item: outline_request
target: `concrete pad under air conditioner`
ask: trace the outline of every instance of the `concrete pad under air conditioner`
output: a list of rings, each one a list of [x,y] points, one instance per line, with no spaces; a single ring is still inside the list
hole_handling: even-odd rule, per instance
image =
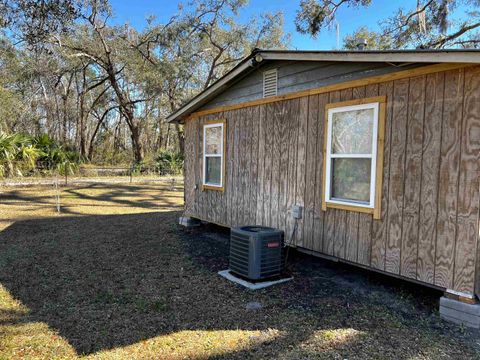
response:
[[[257,290],[269,287],[275,285],[287,282],[293,280],[293,277],[284,278],[276,280],[269,281],[257,282],[253,283],[238,277],[231,273],[230,270],[224,270],[217,273],[226,279],[235,283],[243,286],[251,290]]]

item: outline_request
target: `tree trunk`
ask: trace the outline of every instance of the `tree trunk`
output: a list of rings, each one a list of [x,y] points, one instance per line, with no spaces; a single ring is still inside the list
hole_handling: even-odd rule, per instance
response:
[[[125,95],[120,86],[117,80],[115,70],[112,65],[107,69],[110,83],[117,97],[118,102],[120,109],[124,116],[131,133],[131,137],[134,156],[134,161],[138,163],[142,162],[144,158],[144,152],[143,145],[141,141],[141,131],[137,121],[135,119],[134,110],[131,103]]]
[[[169,145],[170,129],[170,123],[167,124],[167,129],[165,143],[165,150],[168,150]]]
[[[66,144],[67,142],[67,138],[68,130],[67,126],[68,120],[68,103],[67,105],[68,100],[67,96],[64,96],[63,99],[63,113],[62,132],[62,136],[63,144]]]
[[[175,123],[175,127],[178,139],[179,148],[179,152],[183,155],[184,154],[185,142],[184,136],[183,132],[178,123]]]
[[[163,137],[162,124],[160,123],[158,123],[158,133],[157,138],[155,142],[155,148],[154,150],[156,154],[161,148],[163,143]]]
[[[184,136],[183,132],[180,126],[180,124],[176,123],[175,124],[175,130],[177,135],[179,151],[183,156],[184,152],[185,144]],[[170,99],[170,108],[171,112],[174,112],[177,107],[174,100],[174,95],[170,93],[169,95]],[[169,142],[168,135],[168,131],[167,133],[167,146],[166,146],[168,149],[168,140]],[[170,130],[170,124],[168,124],[168,130]]]
[[[136,163],[140,163],[143,161],[144,157],[144,151],[143,146],[140,139],[140,132],[138,126],[132,126],[131,129],[131,133],[132,145],[134,154],[134,158]]]
[[[85,117],[84,100],[85,94],[82,92],[80,95],[80,112],[79,116],[80,122],[80,140],[79,138],[80,152],[81,156],[84,157],[87,155],[86,146],[86,121]]]
[[[97,134],[103,121],[104,117],[102,117],[97,123],[97,125],[92,135],[90,140],[88,152],[87,157],[90,162],[94,159],[93,158],[95,139]]]
[[[122,130],[121,128],[122,120],[120,115],[118,123],[116,126],[115,125],[113,144],[113,149],[116,151],[120,149],[121,148],[120,144],[122,136]]]

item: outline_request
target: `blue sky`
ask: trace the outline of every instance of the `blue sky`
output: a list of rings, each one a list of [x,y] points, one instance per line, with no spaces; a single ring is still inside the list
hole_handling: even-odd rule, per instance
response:
[[[240,13],[240,21],[246,21],[250,16],[264,12],[272,12],[283,11],[285,19],[285,31],[291,33],[292,37],[291,47],[295,49],[334,49],[336,45],[336,36],[335,31],[324,31],[317,39],[313,39],[309,36],[300,34],[295,31],[294,20],[300,0],[250,0],[249,5]],[[154,15],[161,22],[167,20],[177,12],[177,6],[180,1],[172,0],[109,0],[115,16],[114,21],[120,23],[127,22],[136,28],[142,29],[145,25],[145,18],[150,15]],[[340,45],[344,36],[351,33],[359,27],[367,25],[372,29],[376,29],[378,21],[390,15],[400,6],[409,9],[416,7],[416,0],[393,1],[389,0],[373,0],[371,7],[358,9],[352,8],[342,8],[337,17],[340,27]]]

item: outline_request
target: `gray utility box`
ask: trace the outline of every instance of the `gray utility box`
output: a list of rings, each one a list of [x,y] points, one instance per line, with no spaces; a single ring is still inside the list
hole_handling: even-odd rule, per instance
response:
[[[251,280],[260,280],[280,276],[283,269],[284,232],[280,230],[261,226],[246,226],[238,228],[231,229],[230,248],[230,269],[233,273]]]

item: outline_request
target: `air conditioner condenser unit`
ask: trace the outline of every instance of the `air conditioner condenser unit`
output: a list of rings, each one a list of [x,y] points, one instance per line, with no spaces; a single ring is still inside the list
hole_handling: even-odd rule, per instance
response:
[[[260,226],[243,226],[245,227],[234,228],[231,230],[230,245],[230,271],[235,274],[250,280],[262,280],[276,277],[281,275],[284,263],[284,232],[280,230],[272,228]]]

